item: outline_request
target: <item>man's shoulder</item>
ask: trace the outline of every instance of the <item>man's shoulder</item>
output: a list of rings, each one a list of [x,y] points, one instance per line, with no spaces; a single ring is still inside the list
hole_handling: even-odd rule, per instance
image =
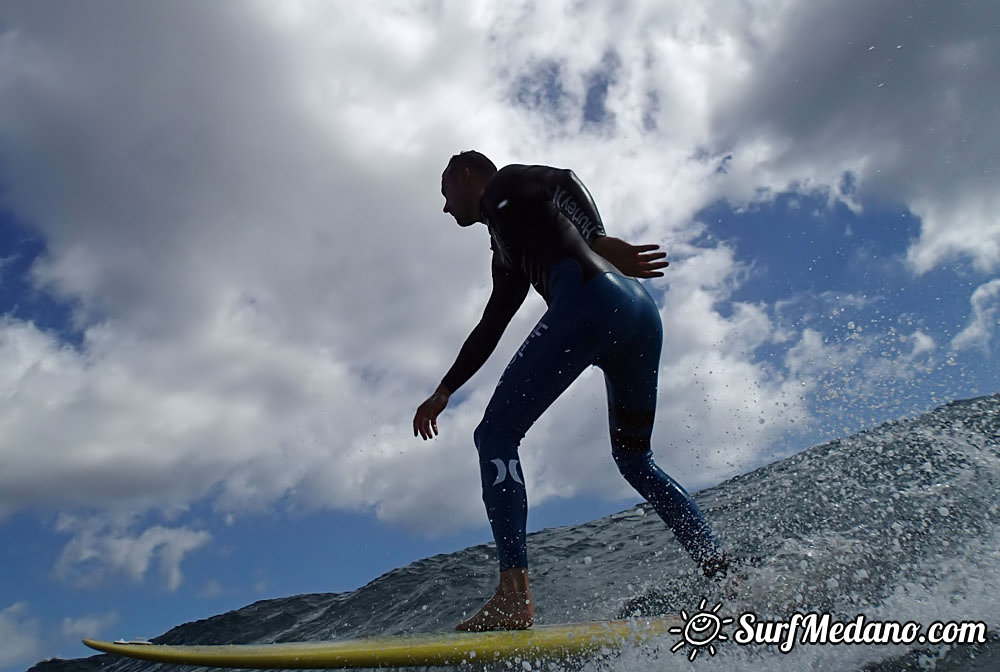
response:
[[[500,169],[491,179],[487,186],[487,193],[498,194],[516,187],[532,184],[541,185],[548,185],[562,179],[568,174],[572,174],[570,170],[544,165],[510,164]]]
[[[521,164],[509,164],[500,169],[491,177],[484,190],[485,206],[495,208],[498,204],[508,197],[512,191],[518,191],[530,178],[530,174],[524,170],[531,167]]]
[[[490,185],[501,185],[508,182],[525,178],[530,177],[533,171],[529,170],[534,167],[523,164],[508,164],[498,170],[496,174],[490,179]]]
[[[567,169],[559,168],[547,165],[531,164],[509,164],[498,170],[493,179],[525,178],[533,178],[540,179],[552,175],[568,173]]]

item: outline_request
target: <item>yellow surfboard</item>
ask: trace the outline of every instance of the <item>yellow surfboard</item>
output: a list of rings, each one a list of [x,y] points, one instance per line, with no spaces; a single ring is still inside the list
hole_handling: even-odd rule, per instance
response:
[[[600,650],[616,650],[668,632],[671,627],[683,627],[684,622],[676,618],[631,619],[562,625],[542,625],[520,631],[402,635],[329,642],[304,642],[246,645],[167,645],[83,640],[86,645],[97,650],[149,661],[215,667],[240,668],[273,668],[294,669],[395,667],[451,665],[467,662],[491,662],[509,659],[561,659]]]

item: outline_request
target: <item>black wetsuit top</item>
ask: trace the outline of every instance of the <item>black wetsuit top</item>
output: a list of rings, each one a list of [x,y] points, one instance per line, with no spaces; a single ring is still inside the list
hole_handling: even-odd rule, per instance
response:
[[[572,259],[581,266],[584,282],[600,273],[618,270],[609,262],[590,249],[595,239],[606,234],[600,216],[590,194],[571,170],[550,167],[513,164],[500,169],[487,184],[480,203],[481,216],[491,235],[493,289],[482,318],[463,346],[457,359],[441,383],[453,393],[478,370],[494,350],[505,328],[526,297],[529,285],[533,286],[546,302],[550,302],[549,275],[552,267],[562,259]]]

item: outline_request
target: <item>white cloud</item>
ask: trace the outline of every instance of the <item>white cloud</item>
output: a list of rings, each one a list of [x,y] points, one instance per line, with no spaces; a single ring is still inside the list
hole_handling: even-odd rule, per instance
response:
[[[216,597],[224,593],[221,583],[216,579],[212,579],[207,581],[197,595],[204,599]]]
[[[105,614],[95,614],[74,618],[63,618],[60,628],[60,632],[65,641],[75,643],[84,638],[94,638],[100,636],[104,631],[118,622],[119,618],[117,613],[110,612]]]
[[[907,260],[918,273],[926,273],[941,264],[958,260],[966,257],[972,260],[974,268],[980,272],[989,273],[1000,267],[1000,223],[994,214],[1000,209],[1000,198],[994,192],[980,193],[964,193],[954,202],[944,202],[927,199],[914,199],[911,209],[921,218],[921,237],[908,249]]]
[[[835,438],[912,411],[906,404],[907,400],[921,395],[923,387],[929,380],[947,380],[947,368],[950,361],[939,355],[939,348],[932,337],[919,329],[905,334],[895,326],[885,326],[878,322],[863,325],[835,309],[829,319],[842,321],[847,334],[831,336],[822,324],[806,327],[784,355],[784,363],[789,381],[794,381],[800,397],[805,398],[809,407],[823,409],[804,419],[803,425],[818,431],[817,438]],[[851,297],[841,297],[846,306],[851,303]],[[818,319],[806,322],[820,323]]]
[[[384,519],[433,533],[482,522],[472,434],[499,373],[543,307],[533,298],[511,326],[496,354],[442,419],[442,437],[428,444],[411,437],[412,413],[450,364],[489,295],[488,240],[483,230],[460,231],[440,212],[439,175],[450,153],[475,146],[501,163],[531,160],[573,167],[591,188],[611,233],[667,245],[675,264],[659,288],[665,333],[657,441],[660,463],[690,486],[710,483],[742,469],[807,413],[797,379],[809,374],[810,334],[769,320],[766,307],[742,301],[722,312],[747,272],[724,245],[694,246],[703,229],[694,214],[720,196],[742,205],[792,185],[852,201],[839,187],[844,171],[854,171],[862,188],[905,201],[924,217],[924,233],[910,252],[919,271],[955,253],[992,268],[990,226],[963,228],[968,245],[945,242],[936,233],[962,220],[964,203],[989,203],[984,182],[966,179],[994,152],[991,93],[975,96],[988,47],[947,12],[904,25],[907,51],[875,63],[867,46],[895,47],[894,3],[861,20],[863,4],[717,3],[672,8],[656,2],[576,7],[576,3],[380,6],[301,3],[212,4],[181,2],[117,9],[101,4],[13,3],[0,42],[0,141],[3,204],[44,235],[49,254],[32,269],[37,285],[73,302],[83,344],[73,350],[24,321],[0,323],[1,512],[33,507],[177,511],[208,497],[223,516],[289,501],[295,506],[374,510]],[[553,495],[626,493],[608,455],[602,384],[594,372],[577,383],[525,439],[525,469],[537,503]],[[182,527],[138,531],[110,523],[73,523],[59,571],[76,580],[143,576],[158,559],[169,587],[179,585],[181,558],[208,541],[203,532]],[[981,132],[972,163],[938,167],[932,159],[963,138],[945,120],[954,99],[967,110],[966,125]],[[588,78],[600,69],[609,77],[604,125],[583,123]],[[754,361],[756,347],[802,338],[787,373]],[[964,27],[970,32],[968,77],[955,65]],[[928,107],[923,80],[930,75],[944,87]],[[808,26],[823,20],[821,40]],[[879,90],[876,74],[893,86]]]
[[[904,340],[901,337],[902,342],[913,342],[913,348],[907,359],[911,361],[926,353],[933,352],[937,347],[932,337],[922,331],[918,330]]]
[[[38,656],[41,649],[41,632],[38,620],[32,617],[28,605],[23,602],[19,602],[0,610],[0,667],[4,667],[32,661]]]
[[[974,291],[970,300],[970,304],[972,313],[966,326],[951,342],[952,347],[957,350],[972,347],[976,347],[988,350],[990,342],[1000,325],[1000,279],[996,279],[983,284]]]
[[[993,8],[983,2],[956,7],[938,4],[916,5],[900,0],[873,4],[855,0],[846,2],[788,2],[770,16],[766,35],[750,36],[761,23],[750,21],[744,35],[737,31],[746,77],[722,94],[713,109],[713,147],[720,153],[732,152],[729,192],[742,199],[762,185],[826,185],[836,195],[841,175],[848,170],[858,178],[858,189],[881,200],[902,202],[923,219],[921,235],[910,247],[909,262],[918,273],[955,258],[971,259],[979,269],[995,269],[1000,261],[1000,229],[991,213],[997,208],[995,158],[1000,147],[1000,132],[992,121],[1000,94],[993,84],[1000,46],[993,36],[996,21]]]
[[[209,542],[212,536],[204,531],[178,527],[151,526],[138,534],[130,532],[127,521],[119,520],[113,522],[103,518],[79,518],[63,514],[57,525],[57,531],[74,535],[61,554],[55,568],[56,578],[72,581],[81,586],[93,586],[122,576],[134,582],[143,581],[153,561],[157,562],[165,588],[172,592],[177,590],[183,581],[180,565],[185,555]]]

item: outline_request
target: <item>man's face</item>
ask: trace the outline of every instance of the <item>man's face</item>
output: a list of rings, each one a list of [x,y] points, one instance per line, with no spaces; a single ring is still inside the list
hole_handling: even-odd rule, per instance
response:
[[[456,168],[450,171],[446,171],[442,176],[442,194],[445,198],[444,212],[453,216],[460,227],[466,227],[480,220],[478,211],[480,194],[476,191],[473,178],[468,168]]]

